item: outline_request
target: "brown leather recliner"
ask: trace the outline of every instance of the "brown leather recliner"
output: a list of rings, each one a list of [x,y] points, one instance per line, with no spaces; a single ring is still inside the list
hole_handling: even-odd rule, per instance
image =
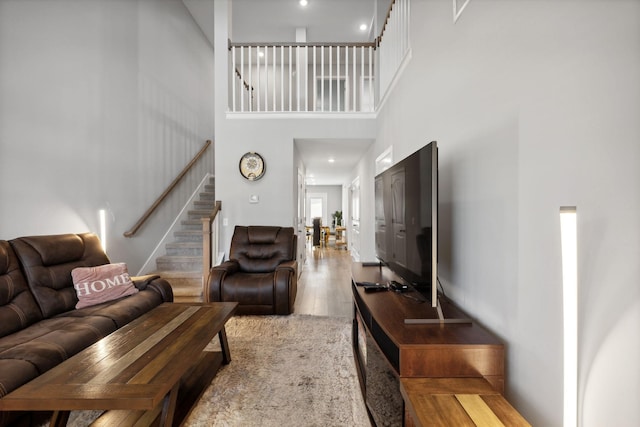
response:
[[[267,314],[286,315],[292,313],[297,291],[297,275],[296,252],[297,237],[292,227],[264,226],[236,226],[230,247],[229,260],[211,269],[204,291],[204,299],[208,302],[239,302],[236,314]]]

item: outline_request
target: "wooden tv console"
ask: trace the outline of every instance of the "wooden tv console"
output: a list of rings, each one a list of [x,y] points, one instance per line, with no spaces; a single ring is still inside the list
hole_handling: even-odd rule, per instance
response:
[[[505,348],[503,344],[497,337],[475,322],[457,323],[406,324],[404,319],[437,319],[438,315],[428,302],[417,301],[420,294],[416,292],[398,293],[392,291],[368,292],[356,284],[364,282],[383,283],[400,279],[386,268],[378,266],[365,266],[361,263],[352,263],[352,288],[354,305],[353,338],[354,353],[362,390],[372,421],[378,424],[387,424],[387,418],[382,423],[380,418],[389,413],[389,409],[377,409],[376,395],[383,395],[382,391],[372,393],[368,388],[378,387],[377,376],[383,378],[395,375],[397,380],[391,384],[398,389],[386,391],[389,396],[400,396],[400,379],[412,378],[482,378],[501,395],[504,391]],[[464,312],[451,303],[440,300],[445,318],[469,318]],[[401,400],[402,412],[391,425],[414,425],[414,416],[407,412],[407,405]],[[377,353],[389,369],[385,375],[377,375],[380,363],[375,361]],[[378,364],[375,369],[368,365]]]

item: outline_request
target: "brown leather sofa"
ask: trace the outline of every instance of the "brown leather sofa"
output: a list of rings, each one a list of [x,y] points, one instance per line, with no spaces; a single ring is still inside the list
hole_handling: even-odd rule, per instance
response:
[[[215,301],[238,302],[237,314],[265,314],[286,315],[292,313],[297,291],[297,276],[296,251],[297,237],[292,227],[262,226],[235,226],[230,248],[229,260],[212,268],[204,290],[205,301],[211,302]]]
[[[88,267],[106,264],[110,262],[94,233],[23,237],[8,241],[0,240],[0,397],[5,395],[164,302],[171,302],[173,298],[172,288],[167,281],[157,276],[131,277],[139,292],[127,297],[81,309],[74,309],[78,301],[72,280],[71,271],[77,267]],[[0,412],[0,426],[15,425],[29,425],[46,419],[49,414],[20,412]]]

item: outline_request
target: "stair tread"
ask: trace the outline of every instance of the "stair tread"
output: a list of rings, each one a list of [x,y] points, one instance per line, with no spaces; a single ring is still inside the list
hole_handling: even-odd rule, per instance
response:
[[[187,278],[200,279],[202,276],[202,271],[190,270],[186,271],[168,270],[163,270],[153,274],[157,274],[165,278]]]
[[[166,254],[156,257],[157,274],[167,278],[175,280],[175,286],[180,287],[182,293],[186,289],[199,287],[195,284],[202,281],[202,272],[199,268],[202,263],[202,217],[208,217],[215,206],[215,177],[210,177],[208,182],[200,189],[199,198],[191,202],[191,209],[187,210],[187,218],[180,221],[180,229],[173,232],[175,240],[165,244]],[[184,284],[190,280],[194,280],[194,285]]]
[[[188,214],[197,215],[207,216],[211,214],[211,211],[209,210],[196,209],[194,210],[190,210],[189,209]]]
[[[193,241],[199,241],[201,242],[203,237],[202,230],[196,229],[184,229],[186,230],[175,231],[174,236],[180,241],[188,240]]]
[[[184,241],[186,242],[175,242],[167,243],[164,248],[181,249],[202,249],[202,242]]]
[[[163,255],[156,258],[159,260],[169,260],[184,261],[201,260],[202,258],[201,256],[193,255]]]

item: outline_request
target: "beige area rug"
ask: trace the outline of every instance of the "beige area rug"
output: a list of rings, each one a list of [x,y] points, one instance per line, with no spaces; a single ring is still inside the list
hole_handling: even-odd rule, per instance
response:
[[[288,316],[246,316],[232,318],[227,325],[227,334],[232,361],[220,370],[185,423],[188,426],[259,426],[263,427],[308,426],[337,426],[370,427],[359,385],[351,345],[351,319],[346,318],[294,315]]]
[[[351,319],[343,317],[326,317],[294,314],[289,316],[244,316],[231,318],[226,327],[232,362],[222,367],[183,425],[202,427],[218,426],[225,427],[287,427],[291,426],[314,427],[370,427],[357,376],[351,345]],[[68,426],[85,427],[100,413],[93,411],[71,412]],[[217,336],[210,346],[211,350],[220,348]]]

